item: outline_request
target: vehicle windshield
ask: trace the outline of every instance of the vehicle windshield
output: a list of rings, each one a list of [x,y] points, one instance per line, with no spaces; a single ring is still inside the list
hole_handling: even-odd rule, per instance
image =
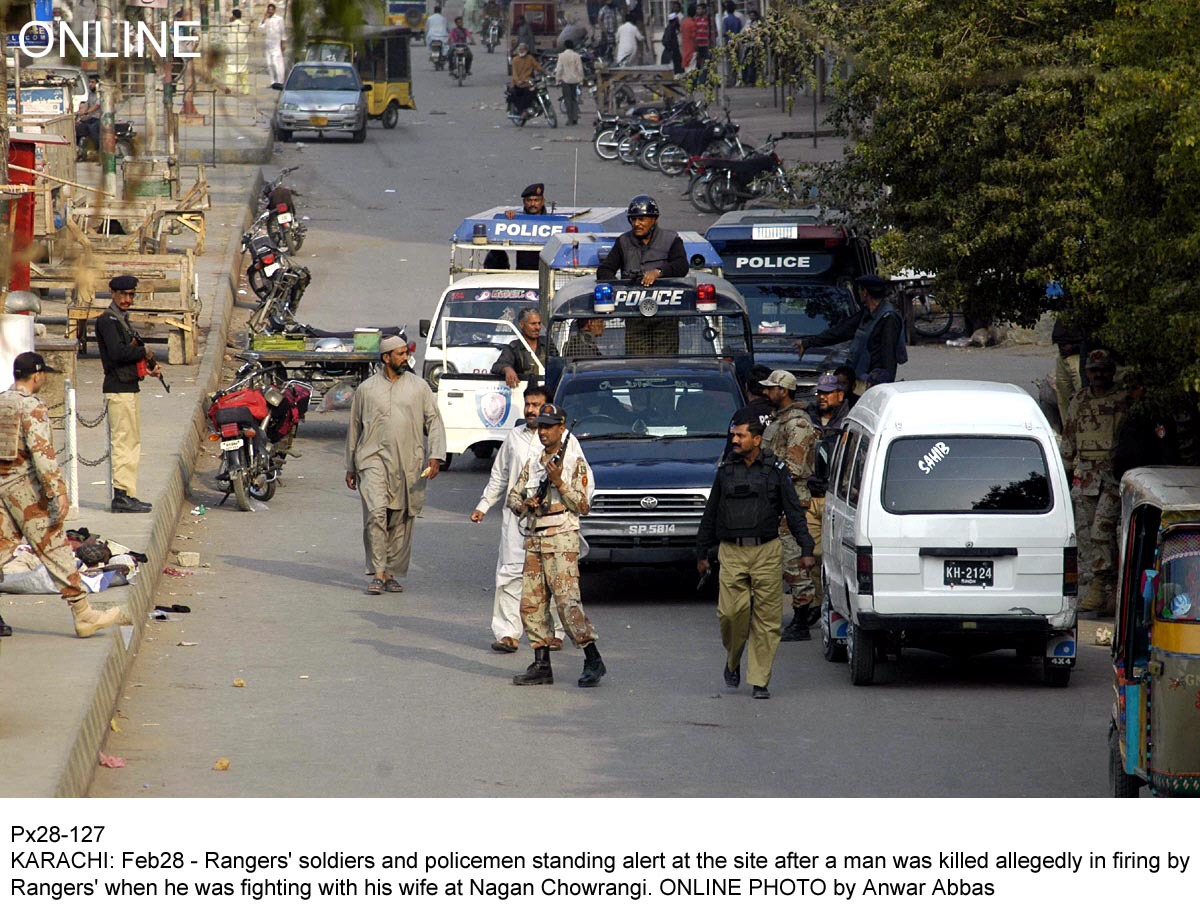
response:
[[[332,62],[342,62],[349,63],[351,59],[351,49],[348,45],[338,42],[311,42],[306,49],[306,59],[311,61]]]
[[[357,91],[360,85],[353,71],[348,68],[298,65],[293,68],[288,80],[285,89],[291,91]]]
[[[1200,623],[1200,530],[1186,530],[1169,533],[1162,545],[1158,595],[1161,603],[1157,605],[1159,621]]]
[[[537,304],[538,293],[534,288],[465,288],[446,292],[439,314],[441,318],[493,320],[506,320],[515,327],[519,310],[523,307]],[[513,327],[502,324],[440,322],[432,337],[441,346],[444,326],[446,346],[505,345],[514,339]]]
[[[745,300],[754,336],[786,336],[792,338],[818,334],[849,316],[857,309],[847,288],[834,285],[805,282],[790,283],[785,279],[769,282],[736,281],[735,285]]]
[[[1039,442],[1031,438],[950,436],[920,436],[897,439],[890,444],[885,468],[882,495],[883,507],[892,514],[1040,514],[1052,510],[1053,499],[1046,459]]]
[[[666,374],[661,376],[626,376],[606,378],[585,377],[567,380],[559,393],[558,401],[565,410],[570,430],[581,439],[603,437],[727,437],[729,420],[738,407],[736,385],[727,375],[706,375]]]

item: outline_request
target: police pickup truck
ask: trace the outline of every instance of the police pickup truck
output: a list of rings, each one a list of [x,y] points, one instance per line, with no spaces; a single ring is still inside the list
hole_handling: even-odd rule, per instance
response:
[[[558,381],[554,400],[566,410],[569,430],[578,438],[596,478],[590,513],[580,523],[589,547],[588,564],[675,564],[692,560],[699,522],[725,445],[730,417],[744,403],[740,376],[751,364],[750,331],[744,305],[736,290],[719,277],[695,272],[685,279],[660,281],[650,288],[582,279],[568,283],[554,296],[548,328],[558,356],[549,359],[548,375]]]
[[[849,343],[807,350],[800,359],[792,345],[798,337],[818,334],[858,310],[850,284],[855,277],[877,271],[869,241],[842,224],[831,224],[813,209],[734,211],[722,216],[704,233],[722,259],[724,275],[744,297],[752,327],[756,362],[795,374],[801,392],[813,392],[818,375],[848,361]]]

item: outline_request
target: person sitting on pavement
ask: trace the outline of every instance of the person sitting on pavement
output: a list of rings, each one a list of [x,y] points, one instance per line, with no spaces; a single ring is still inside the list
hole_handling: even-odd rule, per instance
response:
[[[517,325],[522,338],[514,340],[504,347],[491,369],[491,374],[504,374],[506,386],[516,388],[521,381],[537,374],[537,366],[534,361],[535,355],[544,368],[550,355],[554,354],[553,346],[542,333],[542,320],[538,307],[530,305],[522,308],[518,315]]]
[[[638,281],[644,287],[652,286],[659,278],[682,278],[688,275],[688,258],[682,241],[677,233],[658,226],[660,214],[657,202],[649,195],[637,195],[629,204],[626,214],[632,229],[620,235],[612,248],[599,265],[596,276],[598,281],[615,280],[619,273],[623,281]]]
[[[449,41],[454,46],[461,46],[465,56],[466,76],[470,76],[473,62],[473,54],[469,46],[475,43],[472,34],[465,28],[463,18],[459,16],[454,19],[454,26],[449,33]]]
[[[894,306],[886,300],[888,281],[879,276],[871,274],[854,279],[863,308],[857,313],[819,334],[801,338],[794,343],[800,356],[808,347],[832,345],[851,340],[850,362],[860,380],[860,389],[865,390],[866,378],[872,370],[880,369],[888,374],[887,381],[895,381],[898,365],[907,362],[903,319]],[[884,382],[879,375],[875,383]]]
[[[533,75],[544,73],[544,68],[530,52],[530,46],[521,41],[517,46],[512,62],[512,82],[508,95],[508,102],[513,113],[518,116],[523,114],[536,102],[536,96],[533,90]]]
[[[0,559],[10,560],[20,543],[30,546],[70,607],[77,636],[85,638],[107,627],[129,622],[121,608],[91,608],[79,575],[77,561],[65,537],[65,524],[69,508],[67,487],[59,469],[53,444],[53,436],[48,409],[38,396],[48,373],[61,373],[47,366],[44,357],[34,352],[23,352],[13,361],[13,386],[0,394]],[[11,635],[11,629],[0,619],[0,635]]]

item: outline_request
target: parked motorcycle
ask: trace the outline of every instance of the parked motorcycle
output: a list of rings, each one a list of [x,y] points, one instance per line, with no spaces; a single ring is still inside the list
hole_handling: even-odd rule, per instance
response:
[[[443,41],[435,39],[431,41],[429,46],[430,54],[430,60],[437,72],[445,69],[446,57]]]
[[[309,385],[299,381],[289,381],[282,389],[268,385],[264,371],[256,370],[227,388],[211,395],[208,416],[212,434],[209,438],[220,443],[222,462],[216,479],[226,487],[226,499],[232,493],[240,511],[251,511],[251,498],[266,502],[273,498],[279,477],[299,424],[306,414],[313,391]]]
[[[785,206],[794,206],[800,202],[801,195],[792,185],[782,162],[773,149],[777,139],[769,138],[767,143],[752,156],[742,160],[713,160],[708,164],[712,177],[707,184],[706,194],[713,210],[722,213],[741,208],[754,199],[767,198],[778,200]]]
[[[463,44],[455,44],[450,51],[449,64],[451,76],[457,80],[459,86],[463,85],[467,72],[467,46]]]
[[[115,152],[118,159],[135,157],[136,137],[132,122],[126,121],[115,122]],[[84,126],[77,124],[76,129],[76,161],[85,161],[97,158],[97,148],[91,137],[90,133]]]
[[[292,166],[282,171],[276,179],[264,185],[260,194],[264,210],[267,214],[266,229],[271,239],[279,249],[293,255],[298,253],[303,244],[306,228],[297,215],[294,199],[299,194],[282,184],[284,178],[299,167]]]

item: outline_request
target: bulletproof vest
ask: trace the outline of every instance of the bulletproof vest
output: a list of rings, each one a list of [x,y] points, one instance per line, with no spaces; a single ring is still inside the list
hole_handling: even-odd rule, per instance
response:
[[[0,462],[17,461],[22,443],[22,429],[21,424],[23,395],[13,389],[0,393]]]
[[[861,323],[852,341],[850,349],[850,360],[855,369],[857,377],[861,380],[866,378],[870,370],[870,339],[876,328],[885,317],[896,316],[901,318],[901,332],[896,344],[896,361],[898,365],[906,363],[908,358],[905,342],[905,335],[903,319],[894,306],[886,302],[881,305]]]
[[[678,236],[676,232],[655,227],[646,245],[642,246],[635,239],[632,232],[622,234],[616,241],[622,252],[622,276],[626,279],[633,278],[653,269],[664,270],[667,264],[670,250]]]
[[[1107,461],[1116,447],[1117,431],[1125,415],[1124,394],[1114,390],[1101,396],[1090,395],[1080,416],[1076,437],[1076,443],[1080,459],[1086,461]]]
[[[728,481],[722,495],[722,510],[725,527],[734,532],[752,532],[765,515],[769,494],[771,470],[777,459],[764,452],[759,463],[747,467],[739,458],[727,462]]]

